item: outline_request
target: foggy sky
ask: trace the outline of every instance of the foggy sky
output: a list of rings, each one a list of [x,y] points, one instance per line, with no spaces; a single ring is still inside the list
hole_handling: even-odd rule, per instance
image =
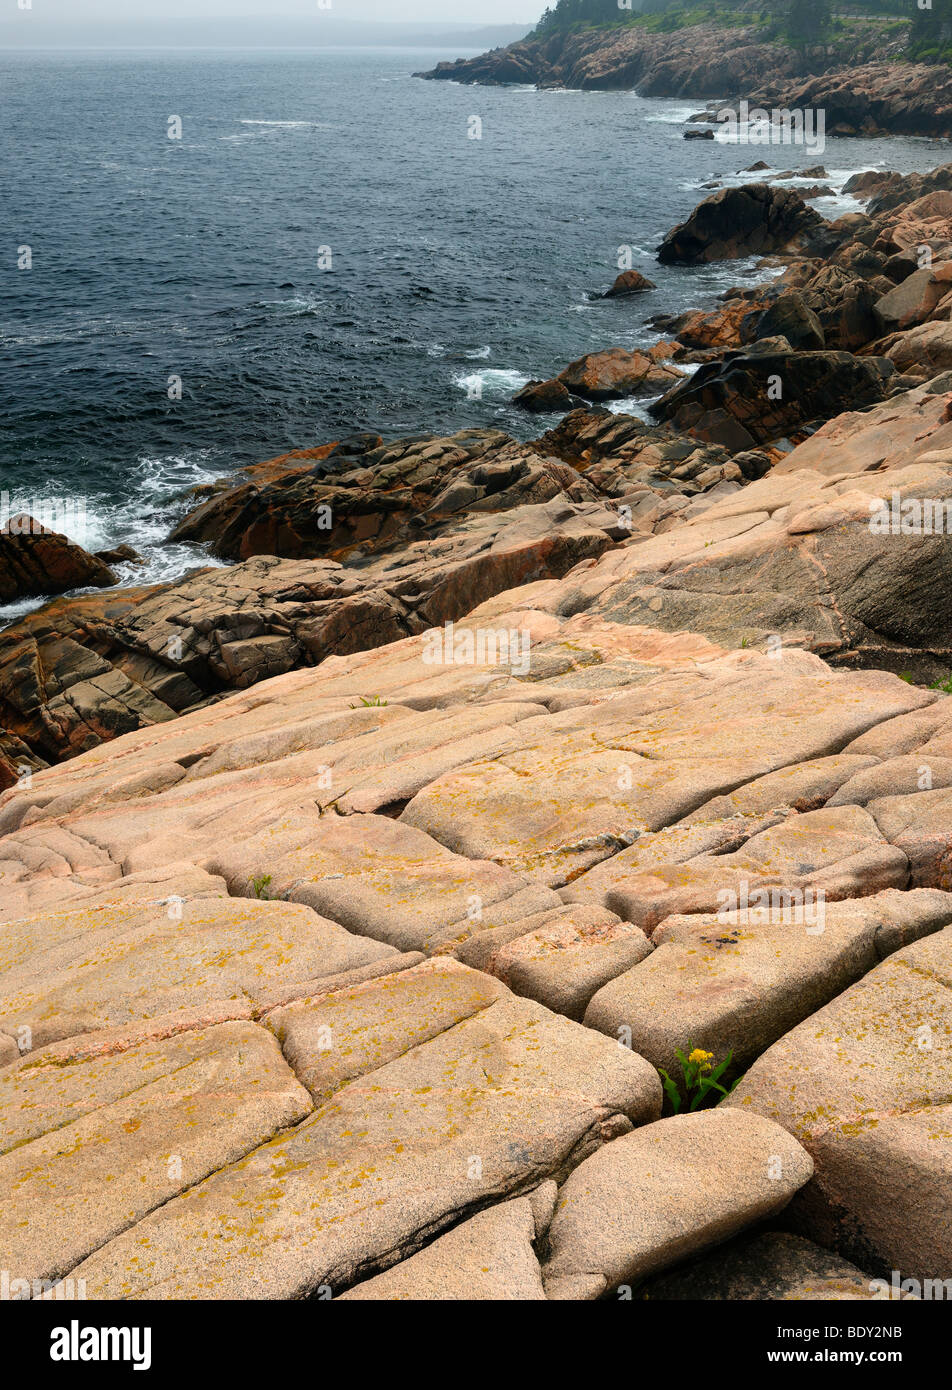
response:
[[[72,26],[85,20],[97,23],[120,20],[127,26],[136,20],[245,18],[272,19],[278,17],[309,18],[316,13],[341,20],[400,22],[421,21],[446,25],[461,22],[469,24],[535,23],[545,6],[546,0],[443,0],[331,0],[331,8],[320,10],[316,0],[232,0],[136,0],[133,6],[128,0],[32,0],[32,10],[17,15],[22,23],[41,15],[45,26],[59,19]],[[15,0],[7,0],[4,10],[9,17],[16,15]]]

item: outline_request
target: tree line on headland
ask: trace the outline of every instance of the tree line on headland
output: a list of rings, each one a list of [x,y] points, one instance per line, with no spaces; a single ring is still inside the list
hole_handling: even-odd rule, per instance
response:
[[[904,57],[915,62],[952,62],[952,0],[840,0],[752,0],[728,6],[721,0],[558,0],[554,7],[546,8],[534,32],[539,38],[582,28],[637,25],[663,33],[703,22],[761,28],[764,39],[785,42],[802,49],[825,43],[851,16],[875,18],[891,29],[905,26],[909,32]]]

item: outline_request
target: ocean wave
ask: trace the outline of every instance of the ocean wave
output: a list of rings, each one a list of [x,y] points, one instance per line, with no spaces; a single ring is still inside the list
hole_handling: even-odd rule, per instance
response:
[[[19,488],[12,498],[13,508],[36,512],[38,520],[56,529],[89,552],[97,552],[129,544],[142,558],[143,564],[124,562],[113,566],[122,586],[138,586],[175,581],[196,567],[223,567],[225,563],[208,554],[204,546],[193,544],[167,544],[166,538],[178,520],[198,502],[188,496],[190,488],[233,474],[232,464],[210,450],[197,450],[190,453],[163,457],[141,456],[134,465],[135,486],[125,500],[66,488],[52,476],[37,480],[28,488]],[[30,597],[0,607],[0,622],[7,624],[46,604],[48,597]],[[44,516],[47,504],[54,509]]]
[[[274,120],[252,119],[240,119],[239,124],[250,126],[268,127],[293,129],[304,128],[324,129],[329,128],[327,123],[303,120]]]
[[[682,106],[645,116],[644,119],[646,123],[656,123],[682,125],[689,122],[691,117],[699,112],[704,106],[703,101],[700,105]]]
[[[497,399],[510,396],[529,382],[531,378],[527,375],[514,369],[494,368],[486,368],[475,372],[466,374],[462,373],[454,374],[452,381],[472,399]]]
[[[275,310],[284,312],[290,316],[316,315],[321,313],[327,301],[311,295],[296,295],[286,299],[257,301],[255,307]]]
[[[0,605],[0,626],[6,626],[26,616],[47,602],[47,598],[35,598],[31,597]]]
[[[630,397],[605,402],[606,407],[610,413],[632,415],[651,425],[657,425],[657,421],[649,414],[648,407],[653,400],[660,399],[660,397],[645,398]]]

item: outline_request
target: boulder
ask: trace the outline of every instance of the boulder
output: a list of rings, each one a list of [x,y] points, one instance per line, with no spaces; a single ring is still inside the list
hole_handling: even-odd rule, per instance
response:
[[[29,516],[21,514],[8,519],[0,531],[0,600],[5,602],[26,597],[61,594],[73,589],[89,587],[101,588],[117,584],[117,576],[102,559],[89,553],[63,535],[46,528]]]
[[[587,354],[573,362],[559,374],[558,380],[572,393],[595,401],[663,391],[684,375],[677,368],[653,361],[651,357],[642,352],[613,348],[605,351]]]
[[[340,1295],[341,1300],[506,1301],[544,1300],[546,1296],[533,1243],[545,1230],[538,1230],[532,1199],[524,1197],[486,1209],[385,1273],[357,1285]],[[535,1192],[550,1207],[557,1189],[551,1182]]]
[[[900,372],[919,372],[929,376],[952,369],[952,321],[923,323],[885,339],[880,345],[885,355]]]
[[[652,415],[696,436],[743,450],[783,436],[812,421],[825,420],[840,413],[845,401],[854,408],[884,400],[897,365],[894,359],[854,356],[845,352],[802,352],[793,357],[771,351],[726,353],[722,361],[702,364],[696,373],[650,406]]]
[[[736,1234],[741,1228],[778,1213],[811,1176],[813,1164],[804,1149],[777,1125],[762,1121],[743,1125],[739,1112],[720,1109],[675,1116],[644,1127],[609,1144],[578,1166],[559,1190],[555,1213],[548,1234],[548,1258],[542,1268],[548,1298],[598,1296],[640,1279]]]
[[[677,318],[673,325],[679,342],[687,348],[700,350],[738,347],[761,336],[756,326],[769,305],[769,298],[766,293],[760,299],[734,298],[725,301],[724,306],[710,311],[689,311]]]
[[[802,295],[797,290],[790,290],[775,299],[756,322],[756,337],[763,338],[780,335],[785,338],[794,349],[814,350],[823,348],[825,344],[824,332],[817,316],[807,305]]]
[[[782,1125],[810,1151],[816,1169],[813,1181],[788,1216],[794,1229],[878,1274],[896,1270],[923,1283],[944,1278],[952,1264],[952,1107],[948,1102],[948,1066],[952,1025],[952,929],[947,928],[896,953],[768,1050],[754,1065],[724,1105],[727,1109],[761,1114]]]
[[[604,294],[603,298],[610,298],[623,297],[656,289],[656,285],[636,270],[632,269],[620,273],[616,278],[611,288]]]
[[[801,297],[808,308],[816,315],[827,347],[855,351],[878,337],[881,331],[875,312],[876,290],[854,271],[832,264],[825,266],[807,279],[801,288]]]
[[[883,333],[897,332],[924,322],[930,317],[942,298],[952,290],[952,260],[935,266],[917,270],[876,302],[874,309]]]
[[[535,999],[567,1017],[581,1021],[591,998],[604,984],[651,954],[651,946],[645,934],[600,906],[566,905],[528,917],[506,927],[481,931],[455,950],[456,957],[501,979],[516,994]]]
[[[822,220],[795,191],[762,183],[721,189],[702,202],[685,222],[668,233],[658,250],[658,260],[663,264],[682,264],[689,265],[781,251],[790,246],[794,239],[820,226]]]
[[[556,379],[532,380],[512,397],[512,404],[526,410],[539,413],[566,412],[573,407],[575,399],[564,384]]]
[[[765,905],[716,913],[667,916],[651,935],[654,949],[646,961],[617,976],[594,996],[584,1017],[585,1024],[616,1038],[624,1026],[636,1052],[674,1075],[677,1069],[676,1051],[687,1039],[722,1060],[732,1053],[729,1080],[739,1075],[774,1042],[901,946],[952,924],[952,894],[922,888],[909,893],[890,889],[870,897],[836,901],[797,892],[785,874],[786,890],[764,895]],[[757,888],[752,880],[747,891],[755,904]],[[689,873],[693,860],[681,865]]]

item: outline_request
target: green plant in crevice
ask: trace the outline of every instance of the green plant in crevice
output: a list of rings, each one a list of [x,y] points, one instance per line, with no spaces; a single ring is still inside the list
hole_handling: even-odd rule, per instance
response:
[[[682,1070],[682,1082],[680,1087],[663,1068],[658,1068],[663,1083],[663,1087],[674,1113],[679,1113],[685,1104],[689,1112],[695,1111],[707,1101],[715,1102],[729,1094],[739,1082],[739,1076],[728,1089],[720,1080],[730,1065],[733,1055],[732,1048],[722,1062],[715,1064],[714,1054],[689,1044],[687,1054],[677,1047],[674,1051]]]
[[[251,884],[256,898],[261,899],[270,900],[270,895],[267,890],[272,881],[272,874],[268,874],[251,878]]]
[[[378,696],[373,696],[369,698],[359,697],[360,705],[351,705],[350,707],[354,709],[361,707],[383,707],[388,705],[387,701],[382,699]]]

